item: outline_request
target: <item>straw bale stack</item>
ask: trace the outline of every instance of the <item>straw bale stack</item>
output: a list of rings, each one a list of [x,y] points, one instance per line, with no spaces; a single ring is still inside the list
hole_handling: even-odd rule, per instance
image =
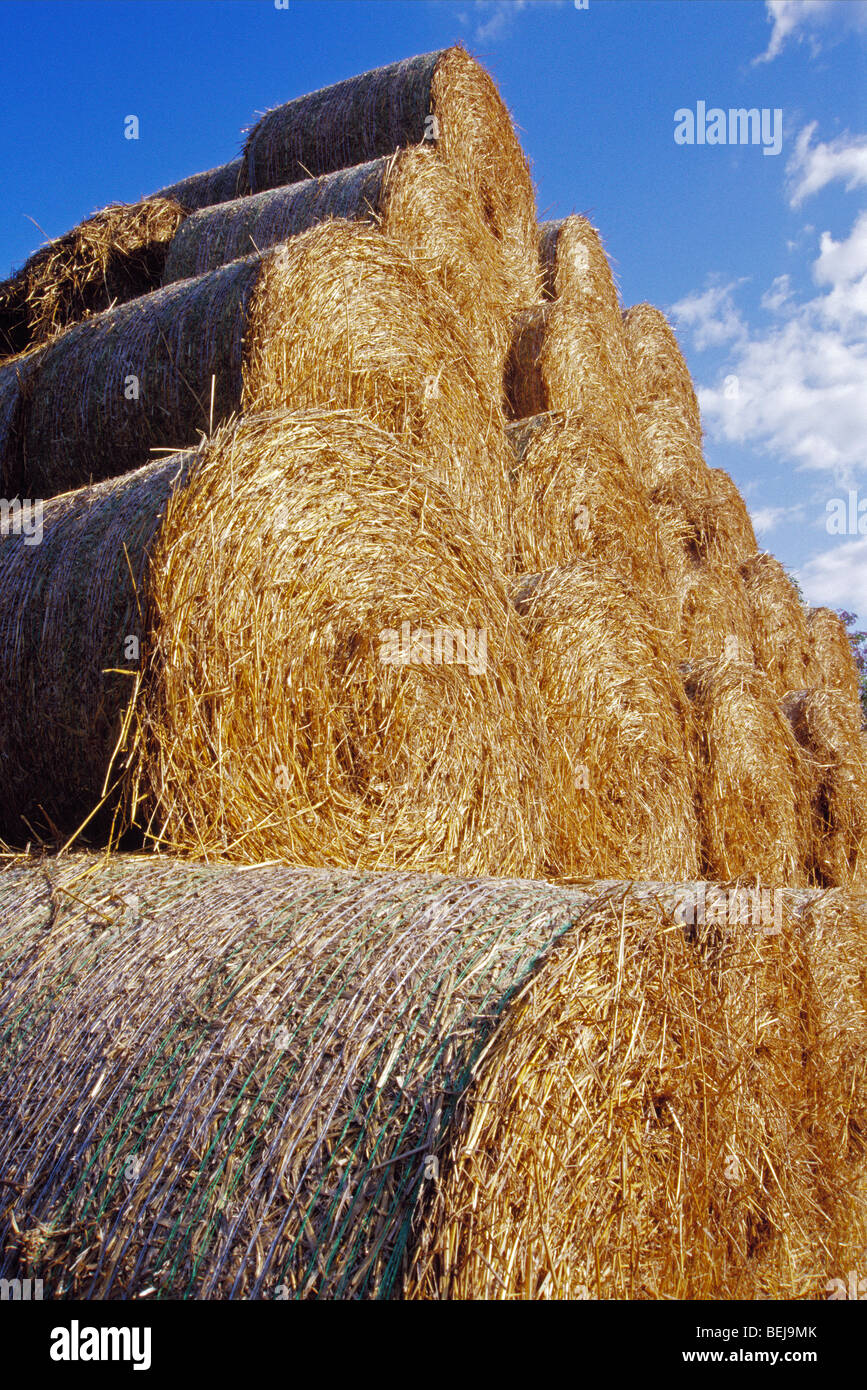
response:
[[[712,657],[693,662],[684,669],[684,685],[693,707],[696,734],[697,806],[701,833],[703,872],[711,879],[759,878],[766,883],[799,887],[807,882],[809,839],[809,785],[803,757],[786,716],[778,706],[775,691],[763,672],[743,662]]]
[[[699,406],[690,374],[671,326],[663,313],[651,304],[637,304],[624,311],[623,321],[627,347],[631,359],[635,400],[638,411],[652,414],[658,405],[669,405],[675,412],[683,435],[701,448],[702,436]]]
[[[530,662],[543,696],[550,747],[552,787],[549,798],[548,874],[555,877],[646,876],[678,879],[696,874],[698,838],[690,763],[685,751],[689,714],[668,637],[638,593],[597,562],[578,561],[570,566],[515,580],[512,599],[524,618]]]
[[[219,430],[194,462],[177,459],[47,504],[40,547],[14,535],[0,540],[0,759],[5,766],[0,838],[12,843],[73,833],[108,790],[104,820],[116,811],[118,831],[135,824],[158,843],[184,853],[247,861],[278,856],[292,863],[536,874],[544,851],[546,748],[543,710],[504,581],[473,525],[420,457],[355,413],[313,411],[242,419]]]
[[[515,293],[501,247],[456,175],[431,149],[418,147],[356,167],[203,209],[186,220],[172,244],[164,272],[164,283],[196,276],[285,240],[329,218],[368,220],[419,258],[426,273],[432,274],[452,297],[474,339],[481,345],[490,368],[491,391],[499,398]]]
[[[335,221],[313,228],[280,247],[164,289],[74,327],[28,362],[28,393],[16,448],[6,449],[1,480],[6,496],[49,497],[94,478],[120,474],[147,462],[148,450],[187,448],[233,412],[320,406],[361,409],[374,421],[419,448],[495,549],[505,549],[508,532],[509,486],[504,421],[499,405],[485,390],[485,375],[454,305],[399,246],[364,225]]]
[[[622,454],[602,431],[586,423],[578,412],[551,412],[510,424],[506,431],[512,451],[514,569],[517,574],[570,564],[577,559],[599,560],[617,572],[652,605],[663,604],[668,591],[668,579],[662,541],[644,489],[627,467]]]
[[[780,562],[771,554],[760,552],[742,564],[740,568],[752,611],[754,658],[757,666],[766,673],[779,699],[791,691],[805,688],[808,683],[810,646],[806,612],[791,581]]]
[[[860,720],[854,719],[850,697],[839,689],[793,691],[783,700],[783,708],[806,755],[810,787],[811,824],[810,867],[813,880],[823,887],[848,886],[867,894],[867,754],[860,733]]]
[[[255,193],[368,162],[403,147],[428,142],[463,182],[490,230],[501,243],[518,302],[529,305],[539,294],[534,196],[528,167],[507,111],[489,74],[458,45],[379,68],[295,99],[266,113],[250,132],[244,152],[246,186],[242,191]]]
[[[751,606],[739,570],[702,562],[684,569],[678,575],[672,593],[673,603],[672,608],[676,621],[678,660],[693,661],[709,657],[718,660],[728,659],[750,664],[753,660],[753,635]],[[677,573],[668,553],[671,573]]]
[[[113,204],[36,251],[13,277],[0,284],[0,355],[19,353],[46,342],[67,327],[111,306],[148,293],[159,286],[169,244],[187,213],[177,200],[156,196],[134,204]]]
[[[819,689],[840,690],[847,696],[854,714],[860,725],[860,681],[851,644],[844,624],[836,612],[825,607],[809,608],[807,615],[809,646],[809,672],[811,685]]]
[[[753,556],[758,549],[754,527],[743,497],[731,477],[722,468],[709,469],[710,477],[711,499],[717,514],[717,533],[725,536],[727,546],[733,551],[736,563],[744,562]]]
[[[865,997],[835,951],[837,920],[849,916],[849,939],[863,955],[867,923],[849,907],[785,899],[780,930],[751,913],[748,895],[720,892],[723,913],[700,924],[682,927],[684,894],[649,884],[647,892],[617,888],[589,903],[577,925],[558,940],[510,1004],[461,1098],[450,1138],[450,1158],[421,1229],[406,1289],[409,1296],[442,1299],[824,1299],[830,1270],[845,1270],[866,1239],[863,1129],[867,1113]]]

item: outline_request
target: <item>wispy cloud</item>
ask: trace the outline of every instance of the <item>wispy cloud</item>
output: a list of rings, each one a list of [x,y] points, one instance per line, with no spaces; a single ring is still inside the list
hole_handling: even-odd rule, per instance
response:
[[[707,348],[740,341],[747,337],[747,327],[735,306],[733,296],[735,291],[744,281],[739,280],[724,284],[711,284],[703,291],[686,297],[671,306],[676,328],[684,327],[691,332],[695,348],[700,351]]]
[[[469,8],[462,11],[459,16],[461,22],[473,26],[473,38],[479,42],[493,41],[502,37],[509,31],[515,19],[520,12],[528,8],[530,0],[469,0]]]
[[[768,506],[755,509],[750,512],[752,523],[757,536],[764,536],[775,530],[784,522],[799,522],[803,520],[804,508],[800,505],[793,506]]]
[[[802,566],[797,576],[808,602],[816,606],[823,605],[853,609],[862,617],[867,617],[867,537],[836,546],[813,557]]]
[[[834,181],[843,181],[848,192],[867,184],[867,136],[845,134],[831,141],[811,144],[818,122],[812,122],[802,129],[797,138],[794,151],[787,167],[790,206],[797,207],[808,197],[813,195]]]
[[[767,49],[753,60],[754,64],[773,61],[792,38],[799,43],[808,42],[814,55],[821,51],[823,37],[843,31],[867,31],[867,0],[766,0],[766,13],[772,29]]]

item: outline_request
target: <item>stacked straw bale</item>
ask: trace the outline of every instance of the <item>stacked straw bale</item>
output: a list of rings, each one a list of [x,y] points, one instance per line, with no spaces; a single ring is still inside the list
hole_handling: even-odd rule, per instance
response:
[[[516,315],[506,375],[507,409],[515,420],[554,410],[578,410],[586,421],[606,432],[634,476],[644,476],[629,385],[629,365],[616,286],[597,230],[584,217],[571,217],[560,222],[542,224],[540,231],[540,257],[545,291],[550,297]]]
[[[509,996],[543,949],[578,915],[573,896],[543,884],[321,872],[258,866],[245,870],[113,856],[106,861],[75,856],[36,868],[14,867],[0,875],[0,1017],[0,1169],[9,1183],[0,1218],[0,1278],[25,1268],[38,1270],[53,1298],[233,1298],[383,1298],[400,1289],[413,1209],[437,1173],[432,1164],[470,1066]]]
[[[490,369],[490,391],[499,398],[510,327],[514,290],[501,247],[458,178],[432,149],[414,148],[363,165],[204,209],[186,220],[172,244],[164,272],[164,283],[199,275],[256,251],[260,252],[330,218],[370,220],[388,236],[405,245],[451,296],[475,340],[482,344]]]
[[[690,567],[679,574],[674,591],[672,610],[676,617],[678,660],[690,662],[708,657],[718,660],[728,659],[746,663],[753,662],[753,636],[752,611],[740,571],[735,569],[701,563]],[[672,572],[674,566],[668,553]]]
[[[513,529],[515,541],[514,569],[517,574],[570,564],[577,559],[599,560],[614,569],[653,605],[661,602],[669,587],[663,545],[644,488],[627,467],[622,454],[602,431],[586,423],[578,412],[552,412],[509,424],[507,434],[513,455],[512,481]]]
[[[420,55],[357,76],[293,100],[266,113],[250,132],[245,148],[245,192],[255,193],[360,164],[424,142],[433,143],[438,157],[448,164],[466,187],[492,234],[501,243],[517,302],[528,305],[539,294],[534,196],[529,170],[508,113],[490,76],[459,45],[436,52]]]
[[[485,373],[453,302],[398,245],[364,225],[336,220],[313,228],[280,247],[164,289],[74,327],[27,362],[27,387],[19,431],[1,463],[5,496],[49,497],[94,478],[120,474],[147,462],[148,450],[186,448],[233,412],[321,406],[361,409],[374,421],[419,448],[495,549],[505,549],[509,523],[509,489],[505,424],[500,405],[485,390]]]
[[[839,689],[793,691],[783,700],[783,708],[807,757],[811,813],[810,868],[813,880],[823,887],[848,886],[867,893],[867,754],[860,733],[860,718],[854,717],[850,697]]]
[[[768,553],[760,552],[742,564],[740,568],[751,607],[754,657],[757,666],[766,673],[779,699],[788,693],[808,686],[810,645],[806,612],[792,583],[779,561]]]
[[[702,872],[712,879],[759,878],[766,883],[799,887],[806,883],[809,853],[809,785],[804,761],[787,718],[778,705],[774,689],[764,673],[747,663],[711,657],[693,662],[685,668],[685,689],[694,709],[697,773],[697,805],[702,847]]]
[[[513,601],[524,618],[530,659],[545,705],[551,764],[550,820],[547,871],[553,877],[648,876],[677,879],[698,873],[696,822],[690,761],[685,751],[689,715],[667,634],[656,624],[654,611],[612,571],[595,562],[582,561],[514,582]]]
[[[0,284],[0,355],[15,354],[43,344],[70,325],[112,306],[148,293],[159,286],[169,245],[186,214],[179,202],[169,197],[152,197],[135,204],[116,204],[105,208],[71,230],[38,250],[13,277]]]
[[[246,190],[243,174],[243,160],[240,156],[231,162],[188,177],[162,189],[155,196],[173,200],[189,211],[210,207],[243,196]]]
[[[848,917],[848,939],[863,958],[866,920],[841,904],[785,902],[782,929],[754,925],[745,892],[738,897],[747,914],[678,929],[677,895],[658,886],[648,893],[617,890],[589,902],[577,926],[563,935],[512,1001],[459,1103],[450,1138],[450,1159],[419,1237],[407,1286],[408,1296],[447,1299],[781,1299],[825,1297],[829,1270],[844,1269],[865,1238],[863,1127],[867,1113],[865,997],[849,960],[840,964],[838,922]]]
[[[848,1269],[863,1240],[866,1017],[857,971],[866,925],[852,903],[829,895],[788,898],[779,935],[727,918],[689,925],[684,893],[618,884],[595,894],[523,882],[214,866],[79,856],[0,872],[0,1163],[10,1189],[0,1221],[0,1277],[42,1277],[53,1298],[194,1298],[581,1297],[820,1297],[830,1269]]]
[[[623,316],[624,332],[630,366],[630,395],[634,407],[637,433],[648,486],[665,481],[678,483],[692,494],[710,495],[711,483],[702,452],[702,436],[699,408],[689,371],[668,321],[660,311],[646,303],[626,309]]]
[[[11,843],[72,833],[108,791],[105,813],[177,852],[247,861],[275,857],[301,864],[536,874],[545,848],[546,744],[543,711],[503,578],[461,506],[413,453],[355,413],[314,411],[243,419],[220,430],[194,460],[177,459],[47,504],[41,547],[11,535],[0,542],[0,759],[6,767],[0,837]],[[140,660],[125,655],[129,635],[140,638]]]
[[[824,607],[809,609],[807,616],[809,647],[809,672],[811,685],[819,689],[840,690],[847,696],[853,708],[860,711],[860,681],[851,644],[844,624],[836,612]]]

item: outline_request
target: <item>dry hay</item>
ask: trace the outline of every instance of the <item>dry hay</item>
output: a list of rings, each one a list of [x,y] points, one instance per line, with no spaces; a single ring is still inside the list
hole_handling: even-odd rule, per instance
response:
[[[622,887],[591,901],[515,996],[477,1064],[452,1126],[449,1162],[426,1213],[406,1287],[408,1296],[442,1299],[676,1299],[703,1300],[825,1298],[829,1280],[856,1266],[865,1242],[864,1132],[867,1119],[867,1017],[864,991],[837,957],[839,906],[816,901],[798,908],[787,894],[779,934],[758,924],[744,893],[719,893],[703,924],[682,927],[684,894],[668,890],[628,893]],[[863,956],[867,923],[849,908],[849,940]]]
[[[775,557],[765,552],[760,552],[740,566],[752,613],[754,660],[766,674],[780,699],[788,692],[806,688],[809,676],[809,636],[806,612],[792,583],[783,567]]]
[[[846,628],[837,613],[825,607],[808,609],[807,620],[809,644],[809,673],[811,686],[821,689],[841,690],[847,697],[860,726],[861,720],[861,686],[852,648]]]
[[[492,234],[500,241],[517,301],[527,305],[537,296],[539,287],[534,196],[529,170],[509,115],[490,76],[458,45],[384,66],[295,99],[266,113],[250,132],[245,149],[246,192],[258,192],[368,162],[406,146],[429,142],[465,185]]]
[[[811,795],[810,799],[812,822],[810,861],[811,878],[822,887],[848,886],[867,893],[867,754],[860,733],[860,720],[853,720],[850,698],[840,690],[804,690],[790,693],[782,703],[799,743],[806,752]]]
[[[176,459],[46,504],[40,547],[13,536],[0,540],[0,757],[5,767],[0,837],[12,844],[73,834],[107,792],[102,818],[89,828],[99,844],[116,809],[118,834],[134,823],[163,845],[192,854],[246,860],[276,857],[303,864],[536,874],[545,835],[544,716],[504,581],[462,507],[413,453],[355,413],[314,411],[243,419],[218,431],[187,478],[189,459]],[[127,649],[130,635],[140,640],[140,661]]]
[[[117,304],[142,296],[158,287],[170,242],[186,214],[178,202],[164,197],[152,197],[135,204],[113,204],[38,250],[12,278],[0,285],[0,352],[17,353],[42,344],[71,325]]]
[[[804,761],[786,716],[778,706],[774,690],[763,673],[747,663],[710,657],[691,663],[684,671],[684,685],[693,707],[697,777],[697,807],[701,833],[703,874],[712,879],[759,879],[769,884],[799,886],[806,882],[809,828],[808,821],[809,792]]]
[[[675,581],[672,610],[676,615],[679,659],[686,661],[700,660],[706,657],[734,660],[749,664],[753,659],[753,638],[751,609],[741,575],[737,569],[709,565],[703,562],[683,570]]]
[[[514,581],[513,600],[524,618],[530,664],[543,696],[550,747],[551,778],[547,872],[564,877],[645,876],[668,878],[691,877],[698,869],[698,840],[690,766],[685,753],[685,728],[689,714],[667,635],[657,626],[652,609],[614,573],[595,562],[579,561],[571,566]]]
[[[184,449],[233,412],[321,406],[362,409],[372,420],[418,447],[495,548],[506,548],[509,490],[504,422],[500,406],[489,394],[470,339],[451,300],[398,245],[362,224],[334,221],[312,229],[260,257],[252,256],[193,280],[178,283],[70,329],[35,358],[31,399],[24,413],[18,456],[5,459],[4,480],[8,496],[50,496],[94,478],[120,474],[147,462],[149,449]]]
[[[360,166],[204,209],[187,220],[173,241],[165,268],[164,283],[203,274],[226,263],[281,242],[329,218],[371,221],[419,258],[426,273],[434,276],[452,297],[491,371],[491,390],[499,396],[515,295],[499,245],[456,176],[432,149],[415,148]]]
[[[36,1273],[50,1298],[385,1298],[401,1287],[414,1208],[434,1181],[444,1132],[478,1050],[537,955],[577,917],[577,896],[543,884],[251,867],[243,870],[151,859],[71,857],[0,873],[0,1165],[7,1183],[0,1205],[0,1277]]]
[[[617,572],[653,605],[663,602],[668,586],[662,545],[644,488],[628,469],[620,452],[602,432],[585,423],[577,412],[553,412],[508,425],[507,434],[515,460],[512,472],[514,567],[516,573],[543,570],[582,558],[601,561]]]
[[[717,530],[725,533],[727,544],[733,549],[737,562],[743,562],[755,554],[758,548],[754,527],[744,499],[732,478],[722,469],[714,468],[709,470],[712,501],[717,510],[718,521]]]
[[[240,156],[234,161],[185,178],[159,191],[154,197],[171,198],[189,211],[210,207],[242,196],[246,191],[243,173],[243,161]]]
[[[539,226],[539,255],[543,278],[543,293],[548,300],[564,298],[576,303],[595,304],[595,312],[610,334],[610,349],[612,358],[618,361],[625,357],[625,342],[622,331],[620,302],[616,283],[598,231],[584,216],[571,216],[560,220],[543,222]]]
[[[671,406],[688,440],[700,449],[702,437],[699,407],[691,376],[671,326],[663,313],[652,305],[644,303],[633,306],[624,311],[623,322],[627,348],[631,362],[633,396],[637,410],[652,412],[659,404]]]

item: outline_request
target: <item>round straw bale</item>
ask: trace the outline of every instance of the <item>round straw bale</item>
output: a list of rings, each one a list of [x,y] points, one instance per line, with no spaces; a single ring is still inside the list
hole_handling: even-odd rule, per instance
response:
[[[809,672],[809,635],[805,610],[794,587],[785,570],[775,557],[765,552],[760,552],[743,563],[740,568],[752,610],[754,661],[767,674],[780,699],[789,691],[806,688]]]
[[[627,468],[621,453],[600,430],[587,424],[577,412],[553,412],[511,424],[506,431],[514,455],[513,480],[513,508],[514,570],[519,573],[568,564],[579,558],[602,561],[628,581],[652,606],[660,603],[668,587],[661,540],[643,486]]]
[[[733,555],[733,563],[743,562],[755,554],[758,549],[754,527],[745,502],[738,488],[730,476],[722,468],[709,469],[711,498],[716,510],[716,533],[718,538],[724,538],[724,556]]]
[[[513,582],[513,601],[524,617],[530,663],[542,693],[550,742],[552,788],[549,803],[548,871],[552,876],[575,877],[632,876],[681,878],[698,872],[697,833],[689,764],[685,754],[685,728],[689,713],[667,637],[642,599],[612,572],[595,562],[578,561],[573,565]]]
[[[811,973],[811,937],[786,903],[780,933],[723,920],[685,927],[657,895],[637,900],[622,888],[589,903],[576,926],[560,936],[505,1011],[459,1103],[450,1136],[450,1158],[431,1194],[406,1286],[407,1296],[441,1299],[782,1299],[826,1297],[829,1269],[845,1270],[863,1246],[863,1127],[867,1117],[864,1053],[867,1037],[864,1000]]]
[[[709,657],[685,667],[685,689],[692,703],[695,722],[698,778],[697,803],[703,849],[703,872],[712,879],[758,878],[770,884],[800,886],[806,882],[809,796],[804,761],[787,718],[778,706],[774,690],[763,673],[746,663]]]
[[[671,326],[663,313],[652,305],[644,303],[627,308],[623,316],[627,348],[632,364],[632,380],[635,406],[640,409],[666,402],[673,408],[687,435],[696,446],[701,447],[702,435],[699,407],[691,376]]]
[[[239,156],[234,161],[188,177],[161,190],[153,196],[171,199],[189,211],[213,206],[236,198],[245,192],[243,173],[243,159]]]
[[[137,718],[138,744],[133,802],[149,837],[183,852],[247,859],[277,856],[297,863],[533,874],[543,851],[545,744],[541,703],[503,580],[462,508],[394,439],[351,416],[245,419],[217,434],[191,484],[173,499],[154,551],[148,590],[151,642]],[[227,544],[206,543],[208,528],[224,517],[232,530]],[[280,513],[280,531],[264,540],[258,517]]]
[[[861,727],[861,685],[852,647],[845,625],[837,613],[827,607],[809,608],[807,615],[809,646],[809,673],[812,686],[821,689],[840,690],[849,698],[853,717]]]
[[[118,474],[146,462],[149,448],[186,448],[233,412],[316,406],[360,408],[375,422],[418,447],[495,549],[505,550],[508,533],[509,484],[504,421],[499,403],[490,395],[466,330],[453,303],[400,246],[364,225],[332,220],[258,257],[249,257],[191,281],[182,281],[73,328],[39,354],[12,484],[29,496],[48,496],[98,475]]]
[[[170,241],[187,214],[177,201],[157,196],[134,204],[114,204],[102,210],[68,232],[39,249],[0,291],[0,296],[6,303],[23,304],[26,330],[15,335],[14,351],[20,351],[47,341],[65,328],[115,304],[133,299],[158,288]]]
[[[739,570],[700,563],[681,570],[674,587],[675,610],[677,615],[678,649],[681,660],[691,661],[709,657],[719,660],[726,659],[751,664],[753,659],[753,641],[751,608]],[[669,573],[678,575],[673,565]]]
[[[644,475],[636,423],[628,393],[627,381],[610,355],[605,339],[605,330],[585,304],[576,305],[569,299],[541,303],[516,315],[505,375],[506,410],[512,419],[520,420],[550,411],[579,411],[587,423],[607,433],[620,450],[628,468],[637,478]]]
[[[841,690],[802,690],[788,694],[783,701],[783,709],[790,720],[796,737],[806,754],[811,796],[812,829],[810,862],[811,876],[822,887],[849,886],[867,893],[867,757],[860,733],[860,721],[854,721],[849,697]]]
[[[251,130],[245,149],[247,192],[258,192],[363,163],[409,145],[432,141],[439,157],[452,167],[475,200],[488,227],[501,244],[518,301],[529,305],[539,292],[534,194],[529,170],[508,113],[489,74],[459,45],[378,68],[293,100],[266,113]]]
[[[692,437],[680,414],[677,406],[665,401],[658,401],[648,405],[638,405],[634,410],[635,429],[647,486],[651,489],[660,485],[679,487],[698,496],[709,496],[712,491],[712,481],[700,446]]]
[[[576,303],[584,301],[595,304],[596,315],[609,328],[614,349],[611,355],[617,360],[626,353],[618,291],[599,231],[584,216],[571,216],[560,220],[543,222],[539,227],[539,250],[545,298],[550,299],[564,298]]]
[[[164,283],[203,274],[226,263],[281,242],[329,218],[368,220],[420,257],[426,271],[433,274],[452,297],[491,369],[492,389],[499,395],[509,337],[514,292],[500,246],[456,176],[432,149],[418,147],[349,169],[204,209],[186,220],[172,244],[164,272]]]
[[[412,1213],[433,1182],[451,1112],[495,1019],[543,949],[578,916],[578,896],[544,884],[249,867],[244,870],[152,858],[73,856],[0,872],[0,1012],[0,1167],[7,1184],[0,1213],[0,1278],[35,1267],[51,1298],[355,1298],[387,1298],[399,1290],[409,1257]]]

